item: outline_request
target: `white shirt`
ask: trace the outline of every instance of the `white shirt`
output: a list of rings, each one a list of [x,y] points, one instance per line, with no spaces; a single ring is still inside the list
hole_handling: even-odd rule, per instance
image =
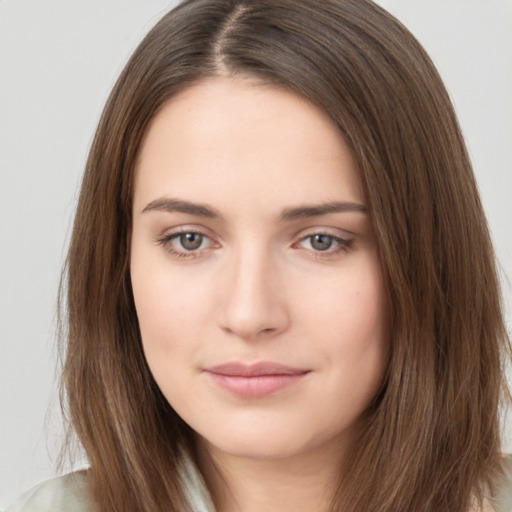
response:
[[[7,512],[89,512],[87,492],[88,479],[87,471],[79,471],[70,474],[49,480],[40,484],[22,496],[19,501],[7,509]],[[183,467],[182,476],[186,496],[190,505],[190,510],[194,512],[216,512],[203,480],[195,467],[190,461],[186,460]],[[505,482],[502,486],[494,504],[494,509],[490,508],[496,512],[512,512],[512,456],[507,456],[505,464]]]
[[[22,496],[20,500],[7,509],[7,512],[89,512],[89,499],[87,493],[88,481],[87,470],[75,472],[43,482]],[[185,495],[192,512],[216,512],[201,475],[189,460],[185,459],[181,474]]]

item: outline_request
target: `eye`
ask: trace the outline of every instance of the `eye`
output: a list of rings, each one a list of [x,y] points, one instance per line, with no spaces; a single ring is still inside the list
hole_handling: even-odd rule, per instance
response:
[[[192,231],[182,231],[180,232],[167,234],[156,240],[165,250],[176,257],[189,258],[198,257],[203,250],[217,246],[211,238],[200,232]]]
[[[309,243],[312,248],[317,251],[325,251],[331,248],[336,242],[332,236],[323,234],[311,235],[313,236],[308,237]]]
[[[202,245],[204,240],[204,236],[198,233],[186,233],[177,236],[176,239],[179,243],[181,247],[188,251],[193,251],[199,249]]]
[[[317,256],[328,257],[337,254],[342,251],[347,251],[351,246],[354,240],[349,240],[326,233],[314,233],[316,234],[309,235],[301,239],[296,245],[300,248],[311,251]]]

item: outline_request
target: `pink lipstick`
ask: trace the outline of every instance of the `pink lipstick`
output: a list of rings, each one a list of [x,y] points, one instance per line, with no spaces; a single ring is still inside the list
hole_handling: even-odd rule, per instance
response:
[[[296,383],[308,374],[310,370],[305,370],[269,362],[263,362],[254,364],[231,363],[219,365],[207,368],[204,370],[216,385],[229,392],[242,398],[261,398],[272,394],[282,390]]]

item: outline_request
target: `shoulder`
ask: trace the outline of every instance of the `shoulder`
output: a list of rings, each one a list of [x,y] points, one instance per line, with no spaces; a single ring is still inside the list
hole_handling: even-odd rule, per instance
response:
[[[16,503],[9,507],[6,512],[92,512],[91,500],[88,495],[88,476],[86,471],[79,471],[43,482],[24,494]],[[201,475],[191,460],[186,457],[182,463],[180,475],[182,480],[184,491],[191,510],[195,512],[211,512],[215,510]]]
[[[503,468],[504,472],[502,481],[499,485],[498,491],[495,502],[496,512],[512,512],[512,455],[505,455],[503,463]]]
[[[186,499],[187,499],[190,509],[196,512],[214,512],[215,508],[212,501],[203,478],[197,467],[193,462],[190,457],[186,456],[182,459],[180,471],[180,475]]]
[[[18,502],[7,509],[7,512],[90,512],[89,501],[87,493],[87,471],[79,471],[46,481],[38,485],[23,495]]]

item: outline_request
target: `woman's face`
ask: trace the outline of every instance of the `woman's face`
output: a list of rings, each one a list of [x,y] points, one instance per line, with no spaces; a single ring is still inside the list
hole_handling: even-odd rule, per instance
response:
[[[131,278],[144,349],[152,374],[169,403],[212,451],[244,457],[281,458],[317,450],[331,455],[351,441],[357,420],[381,386],[388,357],[388,316],[383,278],[362,185],[351,153],[329,117],[309,102],[287,91],[238,79],[218,78],[191,87],[169,100],[153,120],[144,139],[136,169],[131,256]]]

